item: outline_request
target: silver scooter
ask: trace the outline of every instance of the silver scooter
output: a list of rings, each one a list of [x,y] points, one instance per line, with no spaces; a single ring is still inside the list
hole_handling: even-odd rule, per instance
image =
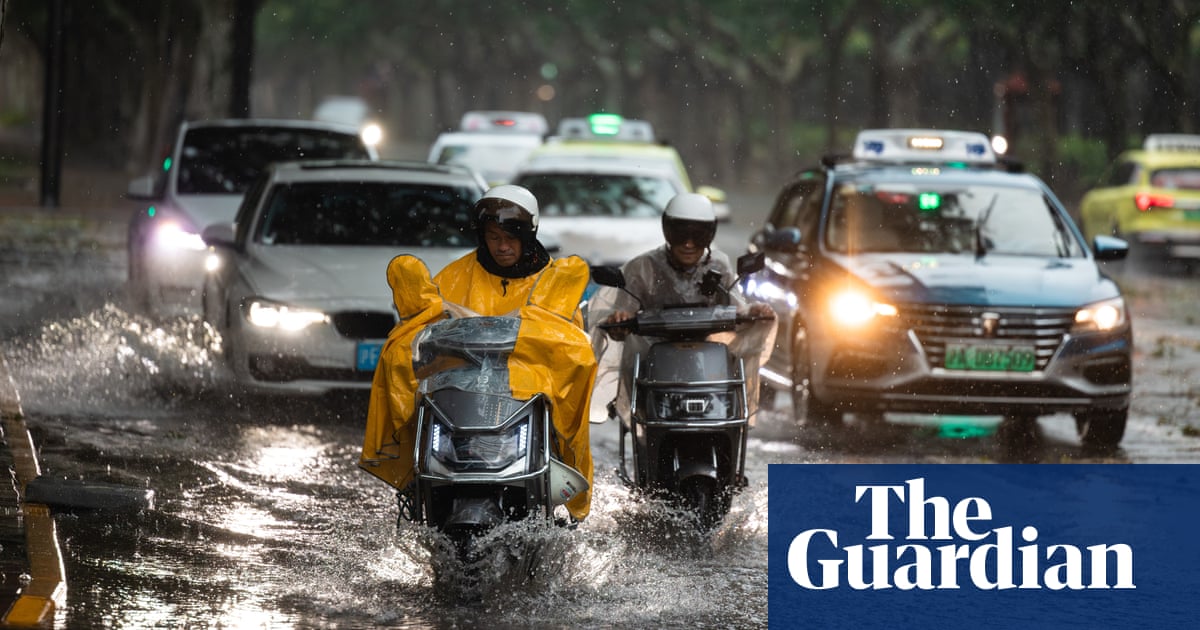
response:
[[[710,531],[719,525],[730,509],[733,496],[748,484],[744,473],[748,426],[746,381],[743,362],[722,342],[707,340],[711,334],[735,330],[738,325],[762,320],[754,316],[739,316],[734,305],[684,304],[652,310],[640,309],[634,318],[619,323],[599,324],[600,329],[622,328],[648,338],[649,348],[632,362],[629,415],[620,419],[619,461],[618,475],[630,487],[667,496],[691,512],[700,531]],[[625,290],[625,280],[618,267],[595,267],[592,272],[595,283]],[[738,277],[762,269],[763,255],[748,254],[738,259]],[[733,287],[722,287],[716,275],[705,279],[707,294],[727,293]]]

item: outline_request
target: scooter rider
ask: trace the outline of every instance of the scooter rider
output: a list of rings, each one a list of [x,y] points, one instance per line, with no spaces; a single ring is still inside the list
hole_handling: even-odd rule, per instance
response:
[[[561,459],[592,481],[588,415],[597,362],[583,329],[579,302],[589,274],[586,262],[575,256],[553,259],[537,239],[538,203],[532,192],[518,185],[501,185],[488,190],[474,207],[478,248],[445,266],[431,281],[394,260],[389,266],[389,279],[400,316],[419,313],[421,326],[447,316],[428,312],[431,299],[414,299],[411,293],[440,298],[448,315],[459,306],[476,315],[493,316],[519,314],[523,322],[517,348],[509,362],[510,380],[514,395],[546,393],[552,401]],[[373,385],[361,466],[399,489],[407,485],[412,473],[412,401],[417,394],[417,383],[411,367],[411,342],[418,331],[403,318],[384,345]],[[589,491],[574,498],[566,506],[576,520],[583,520],[590,508]]]
[[[604,287],[589,309],[603,323],[615,323],[630,319],[638,308],[650,309],[686,303],[734,304],[741,313],[765,319],[731,335],[727,342],[730,350],[744,360],[749,412],[753,422],[758,396],[758,369],[773,347],[775,332],[774,311],[765,303],[749,303],[737,290],[719,291],[705,296],[705,276],[713,272],[719,275],[721,287],[729,287],[736,281],[736,275],[726,254],[713,246],[718,224],[711,200],[699,193],[680,193],[669,201],[662,216],[662,229],[666,243],[630,259],[622,267],[627,293]],[[629,375],[634,357],[649,345],[619,328],[609,328],[606,335],[616,341],[625,341],[621,356],[617,397],[610,409],[625,418],[629,412]],[[593,342],[597,357],[602,356],[605,349],[604,332],[594,331]]]

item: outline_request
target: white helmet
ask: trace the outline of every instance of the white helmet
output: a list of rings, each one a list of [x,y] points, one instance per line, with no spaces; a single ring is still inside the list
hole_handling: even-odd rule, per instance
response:
[[[535,234],[537,229],[539,218],[539,207],[535,196],[527,189],[518,185],[506,184],[496,186],[488,190],[476,204],[477,218],[481,225],[484,220],[493,220],[503,225],[511,220],[528,224]]]
[[[678,194],[669,201],[662,216],[662,221],[664,237],[670,245],[677,246],[690,239],[702,247],[708,247],[715,237],[717,225],[716,215],[711,201],[706,195],[686,192]]]

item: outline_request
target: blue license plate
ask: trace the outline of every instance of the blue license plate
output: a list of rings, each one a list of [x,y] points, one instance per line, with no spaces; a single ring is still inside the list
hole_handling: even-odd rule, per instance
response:
[[[378,362],[383,345],[383,341],[371,341],[369,342],[358,342],[356,349],[356,369],[360,371],[374,371]]]

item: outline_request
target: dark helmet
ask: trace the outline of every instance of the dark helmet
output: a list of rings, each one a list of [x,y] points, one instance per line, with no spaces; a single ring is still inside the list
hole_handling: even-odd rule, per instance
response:
[[[662,222],[664,238],[672,246],[682,245],[688,240],[692,240],[703,249],[709,247],[716,235],[717,221],[711,200],[704,195],[696,193],[680,193],[670,200],[662,216]]]

